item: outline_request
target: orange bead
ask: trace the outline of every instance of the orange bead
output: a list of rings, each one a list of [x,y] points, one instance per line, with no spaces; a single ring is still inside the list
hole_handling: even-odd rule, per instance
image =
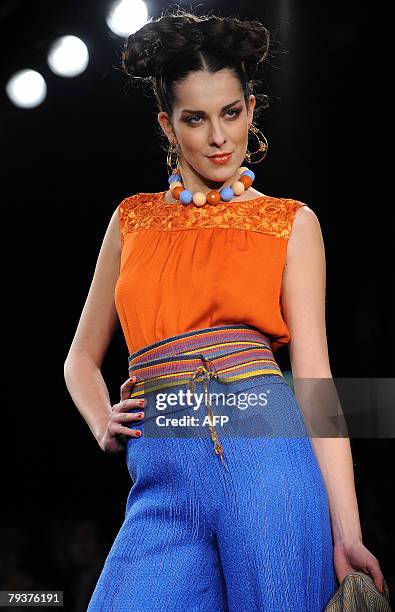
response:
[[[245,189],[247,189],[251,186],[253,181],[251,177],[247,175],[242,175],[239,180],[239,181],[243,183],[245,187]]]
[[[206,196],[207,203],[214,205],[218,204],[221,200],[220,192],[213,190],[209,192],[208,193]]]
[[[179,200],[180,193],[183,191],[183,187],[179,186],[177,186],[171,191],[172,195],[175,199]]]

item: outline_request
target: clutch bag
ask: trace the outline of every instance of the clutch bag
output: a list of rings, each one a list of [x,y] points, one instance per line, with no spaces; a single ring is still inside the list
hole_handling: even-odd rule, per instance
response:
[[[384,595],[377,590],[373,580],[370,576],[362,572],[354,572],[347,575],[343,580],[323,611],[326,612],[391,612],[389,592],[388,586],[384,579]]]

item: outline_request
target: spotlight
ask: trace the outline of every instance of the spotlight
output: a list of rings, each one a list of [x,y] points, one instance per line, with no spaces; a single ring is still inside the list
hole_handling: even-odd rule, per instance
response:
[[[85,71],[89,61],[89,55],[88,50],[84,42],[75,36],[68,35],[57,39],[52,45],[48,53],[48,64],[51,70],[56,74],[63,77],[74,77]]]
[[[148,11],[145,3],[141,0],[119,0],[114,2],[107,16],[106,21],[109,28],[117,35],[121,37],[127,37],[138,30],[147,22],[148,16]]]
[[[9,98],[15,106],[22,108],[33,108],[41,104],[46,97],[47,91],[46,83],[41,74],[34,70],[26,69],[17,72],[11,77],[6,85],[6,92]]]

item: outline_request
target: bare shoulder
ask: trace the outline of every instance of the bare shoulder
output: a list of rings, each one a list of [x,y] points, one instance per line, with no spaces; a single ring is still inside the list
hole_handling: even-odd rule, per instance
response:
[[[120,203],[115,208],[110,219],[107,230],[106,234],[109,244],[112,248],[114,252],[120,254],[122,246],[121,244],[120,229]]]
[[[298,235],[299,236],[304,233],[311,233],[317,232],[317,230],[321,231],[321,228],[319,220],[315,212],[306,204],[297,200],[297,206],[292,226],[292,230],[290,238],[294,237]]]
[[[293,258],[304,253],[314,255],[323,250],[324,246],[321,226],[318,218],[315,212],[306,204],[297,208],[293,222],[287,249],[287,264]]]
[[[142,194],[133,194],[122,199],[120,203],[114,209],[108,228],[109,237],[117,253],[121,254],[123,243],[123,236],[127,222],[128,215],[130,212],[132,206],[138,201],[138,196]]]

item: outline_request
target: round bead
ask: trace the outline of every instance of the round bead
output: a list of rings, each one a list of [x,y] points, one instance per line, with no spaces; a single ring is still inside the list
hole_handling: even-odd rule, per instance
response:
[[[209,191],[206,197],[208,203],[211,205],[216,205],[221,201],[221,197],[219,192],[215,190]]]
[[[175,181],[182,181],[182,178],[180,174],[171,174],[168,179],[168,183],[170,184]]]
[[[180,199],[180,194],[183,190],[183,187],[181,186],[176,186],[171,192],[173,197],[178,200]]]
[[[255,179],[255,173],[251,170],[247,170],[242,173],[243,176],[250,176],[253,182]]]
[[[245,186],[242,181],[237,181],[233,183],[232,183],[231,187],[235,194],[237,196],[241,195],[245,190]]]
[[[231,200],[234,196],[234,193],[231,187],[225,187],[220,191],[220,195],[222,200],[227,202]]]
[[[192,202],[193,195],[191,191],[190,190],[186,190],[184,189],[180,194],[180,201],[184,204],[190,204],[191,200]]]
[[[249,169],[246,167],[240,167],[239,170],[240,175],[244,173],[243,172],[247,171]]]
[[[204,193],[200,192],[195,192],[195,194],[193,194],[193,203],[197,206],[203,206],[205,203],[206,205],[206,197]]]
[[[172,190],[176,187],[182,187],[183,190],[183,186],[181,182],[179,181],[174,181],[170,184],[169,188],[172,193],[174,191]]]
[[[240,178],[240,181],[244,184],[246,189],[247,189],[251,186],[253,181],[252,181],[251,177],[246,175],[242,175]]]

